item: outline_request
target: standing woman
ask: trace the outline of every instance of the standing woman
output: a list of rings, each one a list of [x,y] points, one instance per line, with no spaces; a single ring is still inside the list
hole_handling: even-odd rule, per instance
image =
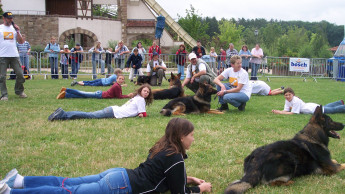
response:
[[[56,38],[53,36],[51,39],[50,43],[48,43],[44,50],[44,52],[49,53],[49,61],[51,68],[51,78],[54,79],[58,79],[58,53],[60,52],[60,48],[59,44],[56,43]]]
[[[240,49],[239,55],[242,59],[242,68],[246,70],[248,73],[249,66],[249,62],[251,54],[249,50],[248,52],[248,48],[247,45],[243,45],[241,51]]]
[[[181,75],[180,79],[183,80],[184,78],[184,71],[186,60],[186,58],[187,52],[186,52],[184,44],[181,44],[178,51],[176,53],[176,61],[178,70],[178,74],[181,73]]]
[[[95,65],[101,63],[101,74],[104,74],[105,70],[105,62],[106,61],[102,60],[102,53],[106,53],[105,52],[101,46],[101,43],[98,41],[96,41],[94,47],[92,47],[89,51],[89,53],[92,53],[92,64],[93,68],[92,72],[93,76],[93,79],[97,79],[97,72],[96,68],[98,67]]]
[[[109,169],[97,175],[88,176],[76,178],[70,178],[50,176],[21,176],[14,168],[0,183],[0,192],[16,194],[17,193],[73,193],[78,194],[91,193],[95,194],[120,193],[162,193],[170,191],[170,193],[175,194],[211,192],[212,184],[198,178],[187,176],[184,161],[187,157],[186,152],[191,146],[194,140],[194,126],[190,121],[180,118],[173,118],[168,123],[165,131],[165,135],[158,140],[149,151],[149,154],[145,162],[141,163],[136,169],[115,168]],[[194,187],[187,187],[186,184],[194,184]]]
[[[216,54],[215,49],[216,48],[212,47],[210,49],[210,57],[211,67],[216,74],[217,71],[216,62],[217,56],[217,52]]]
[[[258,69],[259,69],[262,62],[263,54],[263,50],[261,49],[259,44],[256,44],[255,48],[253,48],[251,52],[252,56],[252,57],[249,62],[251,67],[251,80],[257,80],[257,75]]]

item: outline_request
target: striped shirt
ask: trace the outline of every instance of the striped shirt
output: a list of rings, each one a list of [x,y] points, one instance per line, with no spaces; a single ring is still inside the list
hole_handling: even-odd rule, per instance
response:
[[[23,44],[19,44],[17,41],[17,48],[19,52],[20,57],[21,56],[23,56],[27,55],[28,50],[32,47],[30,46],[29,42],[25,41]]]

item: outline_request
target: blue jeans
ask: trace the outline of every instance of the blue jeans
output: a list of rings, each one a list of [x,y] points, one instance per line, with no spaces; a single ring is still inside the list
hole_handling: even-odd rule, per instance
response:
[[[87,81],[83,81],[85,87],[86,86],[103,86],[101,79],[95,79],[97,80]]]
[[[70,192],[76,194],[102,194],[125,193],[132,193],[130,182],[125,168],[113,168],[105,171],[97,175],[91,175],[82,177],[74,178],[69,178],[50,176],[24,176],[24,189],[12,189],[11,192],[12,194],[31,193],[48,193],[52,194],[59,193],[64,193],[69,194]]]
[[[73,89],[67,88],[66,91],[65,98],[96,98],[101,99],[102,97],[102,91],[91,92],[87,92]]]
[[[105,61],[100,59],[95,59],[97,60],[92,60],[92,64],[93,68],[92,72],[93,76],[93,79],[97,79],[97,65],[98,67],[100,63],[101,65],[101,74],[104,74],[105,72]]]
[[[251,69],[251,80],[257,80],[257,74],[259,67],[260,69],[260,64],[250,63]]]
[[[325,115],[326,114],[341,113],[345,113],[345,106],[342,102],[342,101],[338,100],[340,101],[338,101],[324,105],[323,107]]]
[[[122,71],[124,69],[125,59],[117,58],[115,58],[115,62],[116,68],[120,68]]]
[[[235,107],[239,107],[241,104],[246,102],[249,101],[249,97],[244,93],[240,92],[236,93],[228,93],[223,96],[219,96],[219,103],[222,104],[229,103]],[[223,84],[227,90],[231,89],[230,83],[225,83]],[[220,91],[221,89],[221,87],[217,85],[217,90]]]
[[[56,57],[49,57],[49,60],[51,68],[51,78],[54,79],[58,79],[58,58]]]
[[[113,109],[112,107],[108,107],[101,110],[100,110],[93,112],[87,112],[75,111],[71,111],[65,112],[67,111],[62,111],[60,115],[57,115],[56,120],[66,120],[85,119],[96,119],[111,118],[115,118],[114,114]]]
[[[184,78],[184,65],[181,65],[177,64],[178,69],[178,73],[181,73],[181,75],[180,79],[183,80]]]
[[[29,65],[29,56],[28,55],[24,55],[19,57],[22,65],[23,65],[27,68],[28,72],[29,74],[30,72],[29,68],[30,70]]]
[[[76,63],[74,59],[72,59],[71,66],[72,72],[71,73],[71,77],[77,77],[78,72],[80,63]]]
[[[61,65],[61,69],[62,77],[64,78],[68,78],[68,64],[59,64]]]

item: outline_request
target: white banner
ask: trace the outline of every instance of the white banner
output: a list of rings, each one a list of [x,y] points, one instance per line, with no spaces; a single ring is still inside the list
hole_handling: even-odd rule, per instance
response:
[[[310,60],[311,59],[303,58],[290,58],[290,60],[289,71],[304,72],[309,72]]]

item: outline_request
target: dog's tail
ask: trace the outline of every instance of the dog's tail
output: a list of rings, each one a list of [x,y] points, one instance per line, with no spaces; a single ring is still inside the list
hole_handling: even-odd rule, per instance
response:
[[[164,108],[160,111],[160,115],[161,114],[164,116],[171,116],[172,114],[172,110],[170,109],[164,109]]]

